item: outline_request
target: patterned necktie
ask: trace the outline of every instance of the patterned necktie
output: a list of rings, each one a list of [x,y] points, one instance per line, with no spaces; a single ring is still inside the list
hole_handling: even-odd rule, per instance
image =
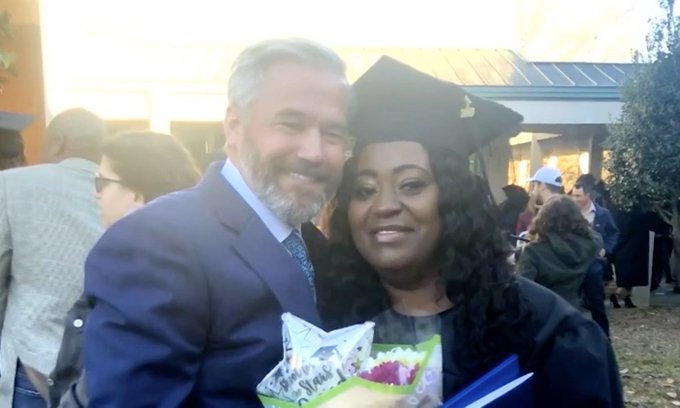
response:
[[[295,260],[298,265],[305,274],[313,292],[315,291],[314,278],[314,270],[305,245],[297,232],[293,231],[283,242],[283,244]]]

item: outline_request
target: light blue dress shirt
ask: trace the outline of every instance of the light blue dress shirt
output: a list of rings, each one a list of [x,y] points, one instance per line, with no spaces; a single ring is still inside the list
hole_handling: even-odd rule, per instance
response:
[[[228,158],[223,167],[221,173],[224,177],[244,200],[255,212],[275,238],[281,243],[294,231],[294,228],[276,216],[257,196],[247,184],[239,171]],[[298,226],[295,230],[300,231]]]

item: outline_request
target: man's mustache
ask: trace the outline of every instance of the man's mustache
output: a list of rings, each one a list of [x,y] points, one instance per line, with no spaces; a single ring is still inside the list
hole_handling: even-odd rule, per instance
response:
[[[276,173],[296,173],[306,177],[308,177],[316,181],[321,182],[328,180],[333,176],[331,172],[324,164],[314,164],[303,161],[299,161],[295,163],[274,163],[272,166]]]

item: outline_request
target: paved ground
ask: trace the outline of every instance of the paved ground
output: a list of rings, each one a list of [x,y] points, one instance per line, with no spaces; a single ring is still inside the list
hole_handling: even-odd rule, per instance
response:
[[[680,294],[673,293],[673,285],[662,284],[652,295],[650,300],[651,306],[680,306]],[[680,342],[680,339],[677,340]],[[680,313],[680,309],[678,312]]]

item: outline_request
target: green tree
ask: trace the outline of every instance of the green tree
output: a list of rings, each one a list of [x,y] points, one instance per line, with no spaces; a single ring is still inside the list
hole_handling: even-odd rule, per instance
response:
[[[6,42],[12,38],[13,36],[10,23],[10,15],[6,10],[0,11],[0,84],[6,81],[6,73],[16,77],[16,72],[14,63],[15,59],[14,54],[8,51],[5,47]]]
[[[647,50],[636,54],[634,61],[636,68],[635,73],[622,90],[622,111],[620,122],[610,127],[610,135],[606,142],[611,154],[605,165],[612,175],[609,181],[613,202],[623,209],[635,208],[656,212],[664,221],[672,226],[675,239],[674,254],[674,269],[680,266],[680,163],[680,38],[678,34],[679,20],[672,15],[674,0],[659,1],[666,12],[665,17],[653,23],[647,39]]]

